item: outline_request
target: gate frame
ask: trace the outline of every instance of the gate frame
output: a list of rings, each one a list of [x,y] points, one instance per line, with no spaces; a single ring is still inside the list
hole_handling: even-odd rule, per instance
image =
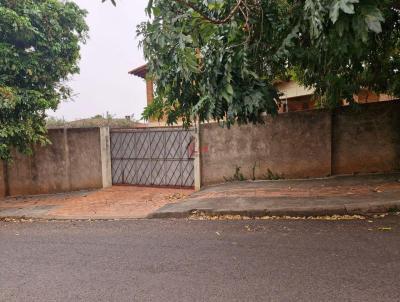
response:
[[[181,186],[152,185],[130,184],[112,184],[115,186],[128,186],[147,187],[170,188],[193,188],[198,192],[201,188],[201,172],[200,147],[200,143],[199,128],[196,123],[195,127],[191,127],[187,129],[185,129],[181,126],[152,126],[146,127],[122,128],[110,128],[110,133],[109,137],[110,143],[110,150],[109,148],[110,155],[110,165],[112,165],[112,161],[111,140],[112,133],[116,133],[137,132],[148,130],[160,131],[160,132],[164,131],[167,132],[170,130],[182,130],[193,131],[194,142],[193,161],[194,168],[193,172],[194,182],[194,186],[189,187]]]

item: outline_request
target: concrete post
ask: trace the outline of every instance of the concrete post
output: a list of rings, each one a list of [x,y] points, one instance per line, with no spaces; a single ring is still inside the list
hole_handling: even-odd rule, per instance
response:
[[[9,194],[8,175],[8,164],[4,161],[0,161],[0,199],[8,196]]]
[[[195,189],[198,192],[201,188],[201,152],[200,131],[200,123],[197,123],[195,129],[195,150],[194,169]]]
[[[103,188],[110,187],[112,186],[112,181],[111,160],[110,139],[110,131],[109,127],[101,127],[100,130],[100,136],[101,160],[102,170]]]

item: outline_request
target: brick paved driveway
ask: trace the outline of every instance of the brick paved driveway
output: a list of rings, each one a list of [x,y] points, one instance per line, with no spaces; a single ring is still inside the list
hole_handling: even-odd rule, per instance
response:
[[[8,198],[4,200],[0,200],[0,217],[21,217],[40,218],[49,219],[53,218],[62,219],[111,219],[134,218],[143,218],[152,212],[167,204],[175,202],[193,192],[193,190],[185,189],[158,188],[146,187],[122,186],[115,186],[107,189],[85,192],[78,192],[40,196]]]

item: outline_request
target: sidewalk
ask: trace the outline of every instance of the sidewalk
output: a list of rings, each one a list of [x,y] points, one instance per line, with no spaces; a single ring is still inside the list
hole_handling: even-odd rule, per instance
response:
[[[239,215],[251,217],[274,216],[308,216],[380,213],[391,211],[400,211],[400,174],[355,176],[329,178],[325,179],[233,182],[210,187],[196,193],[192,190],[148,187],[118,186],[101,190],[86,192],[78,192],[41,196],[17,197],[0,200],[0,218],[73,219],[125,219],[148,218],[185,218],[194,215],[203,214],[212,216],[229,215]]]
[[[240,215],[252,217],[273,216],[300,216],[339,215],[361,215],[369,213],[382,213],[390,211],[400,211],[400,174],[390,174],[386,175],[347,176],[307,180],[295,180],[240,182],[229,183],[210,187],[194,194],[180,202],[166,205],[148,216],[154,218],[180,218],[189,217],[194,214],[202,214],[214,216],[223,215]]]
[[[116,186],[102,190],[74,192],[61,194],[7,198],[0,201],[0,218],[25,218],[48,219],[121,219],[144,218],[161,207],[169,203],[176,202],[180,199],[192,193],[194,190],[145,187],[121,186]]]

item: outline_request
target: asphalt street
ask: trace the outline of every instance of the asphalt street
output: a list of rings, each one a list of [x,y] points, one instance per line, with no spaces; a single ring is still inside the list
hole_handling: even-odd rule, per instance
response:
[[[150,220],[61,222],[0,222],[0,301],[333,301],[400,301],[400,216],[393,216],[382,219],[341,221],[295,221],[291,220],[265,221],[258,220],[230,221]]]

